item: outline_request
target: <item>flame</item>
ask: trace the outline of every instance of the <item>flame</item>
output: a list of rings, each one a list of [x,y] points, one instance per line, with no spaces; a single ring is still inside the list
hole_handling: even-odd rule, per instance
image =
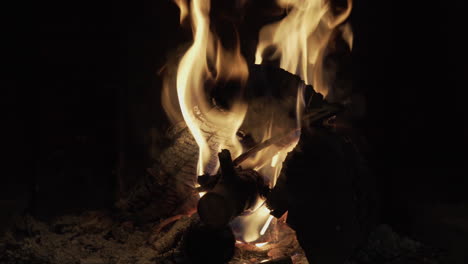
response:
[[[269,166],[273,167],[276,167],[278,162],[280,152],[279,154],[279,151],[276,155],[275,154],[271,160],[271,165]]]
[[[236,135],[246,116],[248,105],[239,98],[233,98],[229,109],[221,109],[208,97],[207,86],[232,81],[245,85],[249,74],[247,64],[240,51],[239,39],[235,48],[226,49],[219,38],[210,29],[210,0],[190,0],[190,9],[187,0],[173,0],[180,7],[180,24],[188,19],[192,25],[193,41],[177,63],[176,71],[170,72],[171,66],[164,81],[163,98],[163,106],[172,122],[185,121],[199,148],[197,171],[198,175],[216,173],[219,165],[216,154],[223,148],[229,149],[233,158],[237,157],[244,151]],[[255,63],[260,64],[267,59],[279,59],[281,68],[299,76],[308,84],[312,84],[316,90],[324,95],[328,93],[329,80],[325,77],[327,69],[322,65],[328,46],[337,31],[351,49],[354,35],[349,24],[343,24],[352,10],[352,0],[347,0],[347,6],[337,14],[333,10],[329,0],[277,0],[278,5],[288,12],[282,20],[264,27],[260,32],[256,54]],[[305,105],[304,94],[306,86],[302,85],[297,89],[296,106],[296,120],[291,124],[283,124],[273,112],[260,121],[266,124],[260,134],[263,141],[284,132],[298,131],[279,144],[275,144],[263,149],[242,163],[242,167],[256,170],[264,177],[270,188],[274,187],[288,153],[293,150],[299,141],[302,115]],[[266,232],[273,218],[265,205],[265,201],[259,198],[256,205],[246,214],[235,219],[233,225],[242,225],[242,232],[237,238],[244,242],[254,242]],[[265,51],[272,47],[276,49],[271,58],[263,58]]]
[[[188,5],[186,1],[187,0],[174,0],[174,1],[179,8],[180,10],[180,23],[182,24],[184,20],[185,20],[188,15]]]
[[[268,219],[262,228],[260,232],[260,235],[264,235],[266,232],[270,224],[273,219],[273,217],[271,214]]]
[[[280,21],[270,25],[265,26],[260,33],[256,54],[256,64],[261,64],[264,58],[262,56],[267,48],[273,47],[277,49],[272,56],[272,59],[280,58],[280,67],[290,72],[298,75],[308,84],[312,84],[316,90],[326,96],[329,90],[328,85],[324,77],[323,59],[328,45],[336,28],[347,19],[350,14],[352,7],[352,0],[347,0],[347,5],[344,11],[337,15],[333,14],[330,1],[322,0],[277,0],[278,5],[282,7],[288,11],[287,16]],[[339,29],[350,47],[352,47],[352,32],[349,23]]]
[[[184,15],[188,16],[192,21],[193,42],[181,59],[178,66],[175,81],[178,110],[171,97],[171,81],[166,80],[165,84],[163,105],[171,120],[176,120],[179,111],[193,136],[199,148],[199,156],[197,166],[198,175],[215,173],[219,165],[215,155],[223,148],[229,148],[234,158],[242,153],[242,148],[236,137],[236,133],[242,122],[247,109],[247,105],[238,100],[233,103],[229,111],[221,111],[213,106],[206,92],[206,83],[210,81],[214,82],[221,81],[237,80],[244,84],[248,77],[248,70],[246,62],[240,53],[241,48],[237,47],[233,50],[227,50],[223,48],[218,38],[210,31],[209,22],[210,1],[202,0],[192,0],[189,14],[185,1],[176,1],[181,11],[181,22]],[[218,142],[210,142],[214,140]]]
[[[278,22],[266,26],[260,31],[259,42],[256,53],[256,64],[261,64],[264,58],[262,56],[268,48],[275,46],[276,50],[270,59],[279,59],[281,68],[299,76],[308,84],[312,84],[316,90],[326,96],[329,90],[329,80],[325,78],[326,70],[323,66],[323,60],[326,54],[326,50],[335,32],[339,31],[350,48],[352,47],[352,31],[349,24],[340,25],[345,21],[350,14],[352,7],[352,0],[348,0],[345,10],[336,15],[332,12],[331,2],[323,0],[277,0],[278,5],[289,11],[286,17]],[[288,153],[295,148],[299,140],[300,132],[287,143],[281,146],[271,146],[259,152],[256,157],[244,162],[243,166],[257,170],[269,180],[270,187],[274,187],[281,171],[283,163]],[[243,236],[244,241],[249,242],[256,240],[265,233],[272,219],[267,208],[263,205],[250,215],[240,217],[236,220],[241,222],[245,229]],[[305,105],[304,94],[306,86],[302,85],[298,88],[296,100],[296,129],[300,131],[302,115]],[[276,124],[275,116],[271,116],[266,127],[263,140],[266,140],[278,133],[278,127],[284,128],[284,124]],[[294,126],[286,128],[294,131]]]
[[[266,224],[265,233],[271,221],[272,220],[268,221],[270,217],[270,211],[265,205],[261,205],[259,208],[249,215],[241,216],[237,218],[233,222],[234,225],[242,226],[242,232],[235,235],[240,235],[243,242],[247,242],[247,243],[255,241],[261,236],[262,228],[263,230]]]

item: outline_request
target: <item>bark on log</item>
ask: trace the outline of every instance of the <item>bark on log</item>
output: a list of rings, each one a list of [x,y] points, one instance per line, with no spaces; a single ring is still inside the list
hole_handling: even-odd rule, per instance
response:
[[[343,263],[366,239],[368,234],[376,224],[378,208],[375,181],[368,168],[365,161],[350,140],[323,128],[314,128],[303,132],[299,147],[301,151],[297,151],[288,157],[283,172],[287,176],[285,184],[289,196],[288,205],[288,216],[287,223],[296,231],[297,237],[310,263],[336,264]]]
[[[127,196],[116,203],[116,207],[129,217],[145,222],[161,218],[166,218],[176,214],[184,214],[196,207],[198,196],[195,187],[197,180],[197,169],[198,147],[188,128],[184,124],[176,126],[167,136],[167,140],[172,143],[161,154],[159,158],[136,185],[129,191]],[[305,86],[304,82],[297,76],[278,68],[265,65],[255,65],[250,70],[249,80],[245,89],[244,99],[250,105],[241,128],[251,140],[250,144],[262,142],[267,126],[272,125],[271,136],[276,137],[291,131],[297,127],[296,114],[296,105],[297,91],[299,87],[305,87],[305,98],[308,109],[319,109],[323,103],[323,96],[315,92],[311,86]],[[217,162],[217,152],[220,143],[228,141],[233,133],[232,128],[226,127],[216,127],[200,113],[194,111],[200,121],[202,131],[212,152],[208,166],[208,170],[214,170]],[[229,101],[229,91],[215,89],[212,94],[215,101]],[[270,124],[257,121],[274,116]]]
[[[148,169],[142,180],[135,185],[126,198],[121,200],[117,203],[117,207],[130,217],[136,218],[144,222],[166,217],[177,214],[184,214],[196,207],[196,203],[198,199],[198,194],[195,189],[195,185],[197,180],[197,174],[198,146],[187,127],[183,124],[176,130],[170,133],[168,140],[173,142],[167,149],[163,151],[157,163],[154,164],[152,168]],[[209,134],[207,133],[206,137],[211,138],[210,146],[214,149],[215,147],[214,142],[216,137],[219,141],[219,135]],[[220,130],[212,129],[219,132]]]

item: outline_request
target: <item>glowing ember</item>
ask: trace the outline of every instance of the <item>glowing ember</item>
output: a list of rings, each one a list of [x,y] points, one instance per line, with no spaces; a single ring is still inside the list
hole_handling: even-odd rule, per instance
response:
[[[270,224],[273,219],[273,217],[274,216],[270,215],[267,221],[262,228],[260,232],[260,235],[264,235]]]
[[[278,162],[279,157],[279,153],[278,153],[274,156],[273,157],[271,161],[271,165],[269,166],[273,167],[277,167],[276,166]]]
[[[199,192],[199,196],[200,198],[204,196],[207,192]]]
[[[259,248],[260,248],[268,244],[270,242],[263,242],[261,243],[256,243],[255,246]]]

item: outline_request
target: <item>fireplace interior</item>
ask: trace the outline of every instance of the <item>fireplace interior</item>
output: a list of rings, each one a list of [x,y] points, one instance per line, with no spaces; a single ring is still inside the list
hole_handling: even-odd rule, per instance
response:
[[[461,91],[468,84],[466,66],[458,66],[466,57],[466,41],[442,36],[459,36],[460,16],[452,15],[436,23],[425,11],[406,20],[394,12],[398,7],[366,0],[279,0],[144,0],[124,3],[83,1],[77,3],[54,1],[42,2],[34,14],[40,59],[31,62],[33,70],[24,71],[26,42],[11,46],[12,54],[6,59],[14,71],[5,100],[7,107],[5,150],[13,158],[0,181],[0,263],[69,264],[148,264],[152,263],[209,264],[279,264],[468,263],[468,173],[466,166],[467,123]],[[33,24],[17,23],[10,38],[17,39]],[[455,3],[434,7],[439,10],[464,10]],[[403,31],[396,25],[404,19]]]

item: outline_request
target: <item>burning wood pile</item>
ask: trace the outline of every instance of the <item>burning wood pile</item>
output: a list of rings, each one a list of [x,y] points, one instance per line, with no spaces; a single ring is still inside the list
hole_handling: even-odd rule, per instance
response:
[[[192,26],[193,42],[176,63],[167,65],[163,94],[163,107],[173,124],[182,129],[174,134],[173,143],[161,156],[158,163],[148,171],[149,175],[118,205],[129,216],[139,216],[150,221],[155,212],[166,214],[167,220],[159,229],[185,215],[197,219],[184,234],[185,255],[193,263],[226,263],[233,257],[236,240],[239,248],[249,248],[250,244],[269,243],[272,252],[278,251],[272,238],[267,239],[273,218],[284,218],[277,226],[287,223],[298,232],[298,240],[310,262],[339,263],[345,260],[365,238],[372,225],[376,206],[372,190],[372,181],[363,159],[343,128],[348,126],[342,113],[350,95],[349,87],[336,77],[344,66],[331,55],[339,54],[339,61],[348,59],[352,43],[352,32],[346,21],[352,9],[352,1],[340,4],[329,1],[277,1],[277,8],[283,12],[278,21],[264,26],[259,32],[254,61],[247,61],[241,49],[242,37],[237,31],[247,1],[237,1],[224,5],[216,1],[176,1],[180,9],[180,22]],[[156,241],[155,248],[165,248],[166,242]],[[279,257],[292,257],[293,253],[288,254],[271,253]],[[278,246],[289,239],[276,240]],[[310,209],[314,214],[312,221],[308,215]],[[212,7],[225,12],[212,11]]]
[[[246,60],[241,51],[241,40],[237,34],[233,43],[227,45],[220,32],[225,26],[211,22],[210,4],[217,5],[217,1],[202,0],[178,1],[181,22],[192,26],[193,42],[174,66],[168,64],[164,83],[163,106],[174,126],[167,136],[170,146],[164,150],[142,180],[117,205],[117,212],[91,217],[89,227],[97,231],[89,239],[104,240],[116,250],[135,251],[138,260],[126,255],[119,258],[91,260],[87,259],[80,263],[312,263],[344,263],[366,239],[375,221],[376,206],[373,182],[365,162],[349,132],[349,113],[345,109],[349,102],[349,89],[346,78],[336,78],[341,67],[330,54],[340,54],[339,60],[349,59],[349,52],[352,46],[352,32],[346,21],[352,9],[351,0],[340,6],[330,1],[315,0],[303,1],[281,0],[277,2],[281,19],[262,28],[259,35],[254,62]],[[57,231],[72,234],[84,229],[83,224],[72,223],[73,230]],[[221,20],[235,28],[235,18],[221,16]],[[235,1],[237,9],[241,10],[249,1]],[[55,228],[67,228],[67,224],[56,223]],[[133,247],[115,246],[128,243]],[[135,224],[145,228],[134,230]],[[109,219],[121,219],[118,224]],[[71,235],[68,241],[76,241]],[[70,257],[71,264],[77,261]]]

